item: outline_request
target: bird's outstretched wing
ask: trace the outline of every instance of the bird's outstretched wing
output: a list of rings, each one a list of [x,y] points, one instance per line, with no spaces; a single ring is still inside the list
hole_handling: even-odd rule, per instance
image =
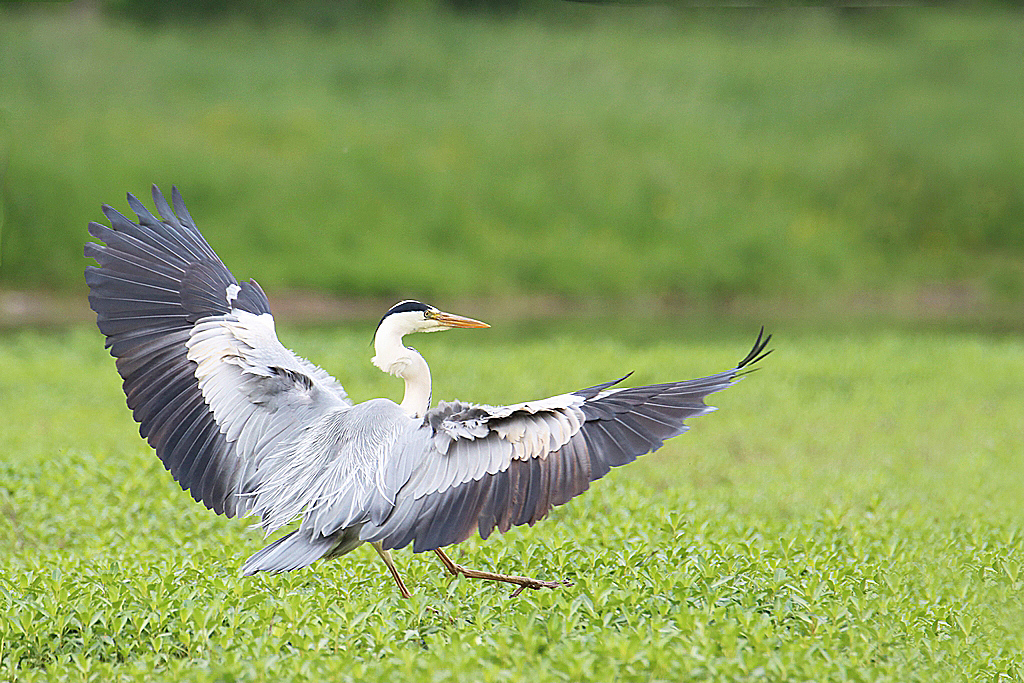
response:
[[[395,497],[394,509],[383,523],[366,523],[359,534],[364,541],[381,541],[384,548],[399,548],[411,543],[416,553],[463,541],[477,530],[484,539],[496,528],[505,533],[512,526],[536,523],[554,506],[562,504],[589,488],[589,483],[606,475],[611,467],[621,466],[660,447],[664,441],[687,430],[683,420],[713,411],[703,398],[734,384],[745,369],[765,356],[768,340],[761,332],[751,352],[733,369],[700,379],[631,388],[612,388],[618,381],[571,393],[503,408],[457,402],[442,403],[427,413],[423,424],[399,442],[386,467],[402,469],[395,476],[405,482]]]
[[[253,493],[264,480],[290,464],[280,457],[267,459],[298,438],[300,431],[351,405],[341,385],[324,371],[286,349],[277,339],[267,297],[254,281],[238,282],[199,233],[176,188],[172,191],[173,211],[155,185],[152,195],[160,216],[159,220],[129,193],[128,202],[138,217],[137,225],[107,205],[102,208],[112,227],[90,223],[89,233],[106,244],[86,243],[85,254],[100,265],[86,268],[90,304],[120,373],[128,404],[140,429],[179,484],[197,500],[228,517],[248,512],[257,501]]]

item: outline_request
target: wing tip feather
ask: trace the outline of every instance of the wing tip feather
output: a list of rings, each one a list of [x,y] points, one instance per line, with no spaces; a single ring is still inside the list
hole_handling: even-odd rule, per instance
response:
[[[773,335],[772,334],[764,335],[765,329],[762,324],[757,338],[750,352],[737,364],[736,369],[739,370],[755,364],[762,360],[774,351],[774,349],[765,350]]]

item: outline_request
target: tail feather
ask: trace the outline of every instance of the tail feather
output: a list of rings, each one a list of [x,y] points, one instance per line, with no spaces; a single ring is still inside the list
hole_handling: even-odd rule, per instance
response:
[[[358,537],[358,530],[346,529],[332,535],[326,536],[300,528],[286,535],[260,550],[248,559],[242,569],[243,576],[250,576],[259,572],[277,573],[304,568],[321,558],[343,554],[348,552],[361,543]]]

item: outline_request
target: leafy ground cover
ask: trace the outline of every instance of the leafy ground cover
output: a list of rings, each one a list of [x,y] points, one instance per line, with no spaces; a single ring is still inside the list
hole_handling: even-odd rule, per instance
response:
[[[0,342],[0,646],[0,680],[183,681],[463,680],[1010,681],[1024,675],[1024,527],[1019,501],[1024,481],[1024,437],[1019,427],[1024,370],[1024,346],[1017,338],[913,332],[781,333],[762,370],[714,399],[720,411],[690,423],[693,429],[655,454],[614,473],[542,523],[482,542],[471,539],[453,552],[468,565],[572,580],[573,587],[508,598],[508,589],[445,577],[435,559],[400,551],[397,558],[415,597],[403,602],[374,554],[366,549],[294,574],[242,579],[237,568],[263,540],[242,521],[218,518],[182,494],[134,429],[98,333],[85,327],[59,332],[7,331]],[[696,376],[731,365],[751,340],[732,333],[695,335],[666,328],[647,338],[580,332],[551,336],[551,325],[542,334],[450,333],[416,340],[435,370],[435,395],[502,403],[548,395],[636,370],[635,382]],[[401,388],[368,364],[370,327],[283,331],[284,342],[336,373],[356,399],[400,394]]]
[[[124,208],[124,191],[145,195],[151,183],[180,185],[200,225],[239,274],[254,273],[266,287],[323,288],[345,296],[513,296],[530,293],[622,300],[637,296],[721,300],[738,294],[807,296],[824,290],[880,291],[923,283],[956,282],[969,288],[969,302],[1023,294],[1024,128],[1021,14],[1015,12],[881,11],[872,13],[800,12],[729,13],[567,5],[572,18],[495,21],[414,12],[319,33],[284,27],[260,30],[241,24],[153,28],[119,24],[57,4],[47,12],[0,12],[0,154],[4,155],[2,286],[81,288],[81,242],[102,201]]]

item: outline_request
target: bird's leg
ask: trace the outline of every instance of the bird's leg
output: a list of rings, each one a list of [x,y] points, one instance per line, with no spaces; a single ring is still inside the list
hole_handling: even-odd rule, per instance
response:
[[[470,569],[456,563],[447,556],[442,549],[438,548],[434,550],[448,572],[455,576],[462,575],[467,577],[498,581],[515,584],[519,587],[509,597],[516,597],[525,588],[537,589],[546,588],[555,588],[565,585],[572,585],[567,581],[548,581],[517,575],[507,575]]]
[[[392,558],[390,551],[382,548],[382,542],[371,542],[372,546],[384,561],[396,583],[403,597],[407,599],[411,598],[411,594],[407,588],[397,570]]]

